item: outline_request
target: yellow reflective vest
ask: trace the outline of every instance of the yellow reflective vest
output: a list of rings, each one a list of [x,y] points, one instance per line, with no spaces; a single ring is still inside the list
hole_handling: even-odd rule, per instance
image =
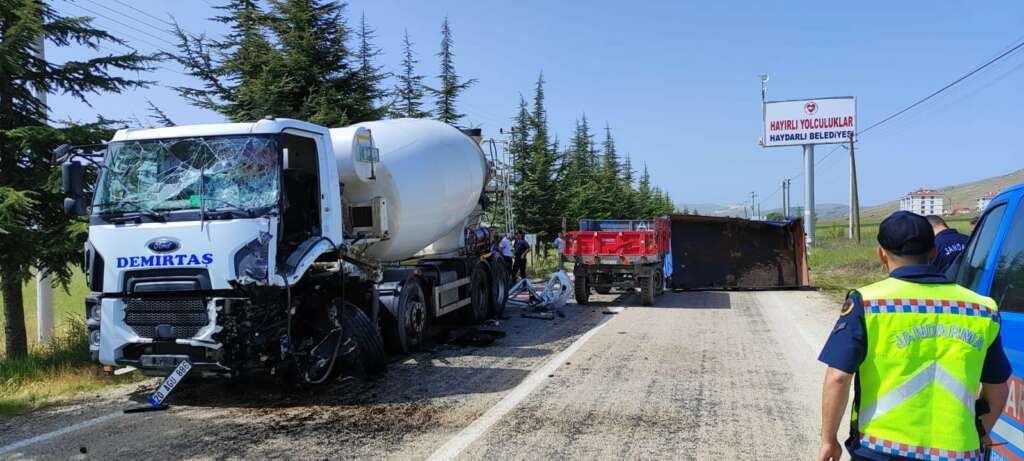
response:
[[[888,454],[918,459],[981,460],[980,443],[975,424],[975,402],[986,352],[998,334],[1000,326],[997,305],[993,300],[955,284],[920,284],[892,278],[856,290],[862,295],[867,341],[866,357],[858,370],[860,403],[853,409],[852,424],[858,429],[860,445]]]

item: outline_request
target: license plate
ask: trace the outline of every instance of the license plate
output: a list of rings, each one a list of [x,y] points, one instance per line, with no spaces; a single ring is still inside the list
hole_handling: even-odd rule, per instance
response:
[[[185,360],[178,365],[164,381],[154,394],[148,399],[149,403],[155,408],[160,406],[163,401],[188,373],[192,367],[191,363]]]
[[[141,355],[140,360],[141,366],[144,368],[173,368],[179,366],[180,363],[187,361],[189,357],[186,355]]]

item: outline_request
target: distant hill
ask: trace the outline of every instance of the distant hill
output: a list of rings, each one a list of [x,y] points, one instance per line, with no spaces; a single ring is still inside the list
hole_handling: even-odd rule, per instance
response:
[[[950,186],[938,187],[927,185],[922,186],[937,190],[945,195],[945,206],[947,210],[954,208],[969,208],[973,211],[970,216],[976,215],[976,200],[987,192],[998,192],[1014,184],[1024,183],[1024,168],[1008,174]],[[746,217],[745,204],[722,205],[713,203],[678,203],[677,208],[680,213],[685,209],[694,214],[709,216],[736,217]],[[894,200],[871,206],[861,206],[861,222],[866,223],[877,222],[899,208],[899,199]],[[825,224],[838,220],[846,221],[848,214],[848,204],[822,203],[816,205],[818,222]],[[762,214],[767,215],[773,212],[781,212],[780,208],[762,209]]]
[[[747,217],[743,206],[750,206],[744,204],[726,205],[722,205],[710,203],[681,203],[676,205],[680,213],[685,209],[692,213],[707,216],[734,217]],[[847,216],[848,210],[848,206],[844,204],[824,203],[817,204],[816,208],[818,219],[829,220]],[[767,215],[773,212],[781,212],[780,208],[767,209],[762,207],[761,214]],[[790,213],[796,213],[792,209]]]
[[[987,192],[998,192],[1012,185],[1024,182],[1024,168],[1008,174],[956,185],[940,187],[925,186],[929,188],[935,189],[944,194],[944,205],[947,210],[964,207],[972,209],[971,217],[976,214],[976,200]],[[878,221],[899,208],[899,199],[868,207],[861,207],[861,221],[865,223]]]

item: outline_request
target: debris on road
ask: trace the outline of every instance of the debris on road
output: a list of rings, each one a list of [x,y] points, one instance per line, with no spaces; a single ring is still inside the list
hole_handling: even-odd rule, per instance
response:
[[[449,342],[454,344],[472,346],[487,346],[492,344],[498,339],[506,337],[507,333],[503,331],[477,328],[468,328],[464,329],[453,330],[449,332],[451,338]]]
[[[508,292],[508,304],[526,310],[522,313],[523,317],[553,320],[556,313],[560,316],[564,317],[559,308],[565,305],[572,295],[572,284],[566,272],[562,271],[553,272],[545,285],[543,291],[539,292],[527,278],[520,279]]]

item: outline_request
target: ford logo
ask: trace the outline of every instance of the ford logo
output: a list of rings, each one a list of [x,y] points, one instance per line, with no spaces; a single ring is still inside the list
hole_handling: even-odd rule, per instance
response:
[[[177,240],[169,238],[158,238],[147,243],[147,247],[151,250],[158,253],[166,253],[175,251],[180,248],[180,244]]]

